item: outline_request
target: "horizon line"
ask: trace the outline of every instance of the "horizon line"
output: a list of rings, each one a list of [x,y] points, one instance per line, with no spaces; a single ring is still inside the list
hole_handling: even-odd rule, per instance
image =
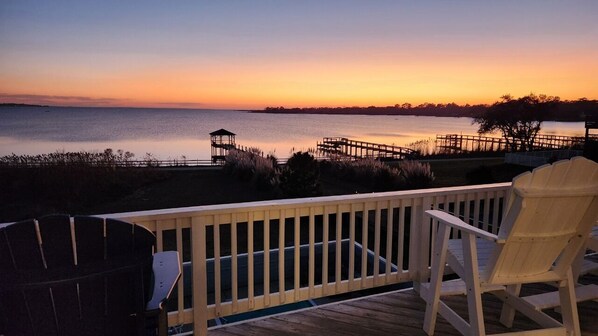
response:
[[[378,108],[397,107],[402,108],[402,105],[407,104],[411,105],[411,108],[416,108],[420,106],[428,104],[439,105],[443,105],[454,104],[460,107],[471,106],[489,106],[494,103],[468,103],[460,104],[453,102],[446,103],[442,102],[438,103],[428,102],[417,104],[413,104],[406,102],[401,104],[381,105],[373,105],[361,106],[357,105],[345,106],[340,105],[332,106],[305,106],[301,107],[297,106],[288,107],[281,105],[269,105],[259,108],[241,108],[219,107],[195,107],[175,106],[182,103],[172,103],[172,106],[142,106],[145,104],[135,105],[96,105],[78,104],[72,105],[35,103],[13,102],[8,101],[4,102],[0,101],[0,106],[11,105],[17,106],[48,107],[73,108],[118,108],[141,109],[169,109],[192,110],[223,110],[246,111],[256,111],[265,110],[269,108],[277,109],[281,108],[286,109],[324,109],[328,108],[332,109],[339,108],[361,108],[365,109],[371,107]],[[598,99],[592,99],[585,97],[581,97],[576,99],[565,99],[560,102],[574,102],[583,101],[598,102]],[[167,103],[159,103],[162,105],[170,105]],[[184,103],[190,105],[196,103]]]

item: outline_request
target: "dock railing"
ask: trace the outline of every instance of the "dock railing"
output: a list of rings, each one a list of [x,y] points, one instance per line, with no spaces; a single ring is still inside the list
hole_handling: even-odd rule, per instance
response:
[[[497,234],[503,205],[510,183],[483,185],[352,195],[280,200],[111,214],[102,216],[131,221],[145,226],[157,234],[157,250],[178,250],[181,256],[181,266],[191,264],[190,271],[184,272],[178,286],[173,310],[169,314],[169,326],[192,324],[195,335],[207,335],[208,321],[212,319],[306,300],[393,284],[412,282],[417,291],[421,280],[428,276],[434,231],[423,210],[435,208],[447,210],[471,224]],[[349,240],[349,249],[343,249],[336,242]],[[373,253],[375,259],[368,258]]]

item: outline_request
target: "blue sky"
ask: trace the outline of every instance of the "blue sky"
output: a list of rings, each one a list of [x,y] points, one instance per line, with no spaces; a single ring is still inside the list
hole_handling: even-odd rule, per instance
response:
[[[0,10],[0,101],[49,97],[91,98],[122,105],[194,104],[199,107],[257,107],[269,105],[379,105],[406,102],[491,102],[504,93],[522,95],[534,91],[571,99],[587,96],[597,99],[598,19],[598,1],[255,1],[1,1]]]

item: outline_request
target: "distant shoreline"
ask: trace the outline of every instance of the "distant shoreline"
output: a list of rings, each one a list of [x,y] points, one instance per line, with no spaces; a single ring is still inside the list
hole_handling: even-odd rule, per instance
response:
[[[469,118],[473,118],[484,112],[490,105],[483,104],[462,106],[453,103],[449,104],[433,104],[429,103],[416,106],[408,104],[380,107],[373,106],[365,107],[319,107],[297,108],[273,107],[267,107],[261,110],[250,110],[251,113],[290,114],[354,115],[379,115],[402,116],[420,116]],[[583,122],[586,115],[598,114],[598,100],[589,100],[582,99],[575,101],[562,101],[558,103],[557,107],[552,116],[544,121],[569,122]]]
[[[33,104],[15,103],[0,103],[0,107],[51,107],[48,105],[41,105]]]
[[[286,109],[283,111],[279,110],[275,111],[269,110],[248,110],[248,112],[253,113],[276,114],[304,114],[327,115],[356,115],[401,116],[420,116],[462,118],[473,118],[474,115],[467,113],[450,113],[446,114],[440,113],[432,113],[408,111],[384,112],[386,111],[373,111],[363,108],[364,109],[346,111],[342,110],[338,111],[334,109],[329,109],[325,111],[313,111],[310,109]]]

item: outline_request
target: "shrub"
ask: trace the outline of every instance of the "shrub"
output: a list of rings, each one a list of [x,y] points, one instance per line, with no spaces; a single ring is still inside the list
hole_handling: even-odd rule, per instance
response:
[[[429,163],[423,163],[415,161],[404,160],[400,166],[402,182],[407,189],[414,189],[425,188],[429,187],[434,180],[434,175],[430,167]]]
[[[286,196],[293,197],[300,197],[317,196],[321,194],[321,191],[319,179],[320,175],[318,162],[316,160],[312,155],[307,152],[297,152],[288,160],[286,165],[280,175],[280,187]]]
[[[251,181],[260,189],[266,189],[274,186],[277,180],[275,179],[276,171],[276,165],[275,167],[276,158],[268,157],[265,158],[260,155],[261,151],[256,148],[251,148],[247,151],[235,150],[230,150],[225,159],[225,163],[223,168],[225,172],[243,181]]]
[[[230,150],[225,158],[225,163],[223,167],[224,172],[229,174],[239,179],[244,181],[248,181],[252,177],[253,173],[254,165],[253,158],[253,154],[239,150]]]
[[[339,159],[333,160],[325,164],[326,168],[330,170],[334,174],[340,178],[349,181],[363,183],[377,190],[391,190],[399,186],[400,178],[400,172],[395,168],[393,168],[373,158],[368,158],[354,161],[344,159]]]
[[[256,156],[254,162],[254,167],[253,182],[258,189],[265,190],[277,185],[277,180],[275,179],[276,173],[276,169],[273,161],[268,157],[265,158],[260,156]]]

